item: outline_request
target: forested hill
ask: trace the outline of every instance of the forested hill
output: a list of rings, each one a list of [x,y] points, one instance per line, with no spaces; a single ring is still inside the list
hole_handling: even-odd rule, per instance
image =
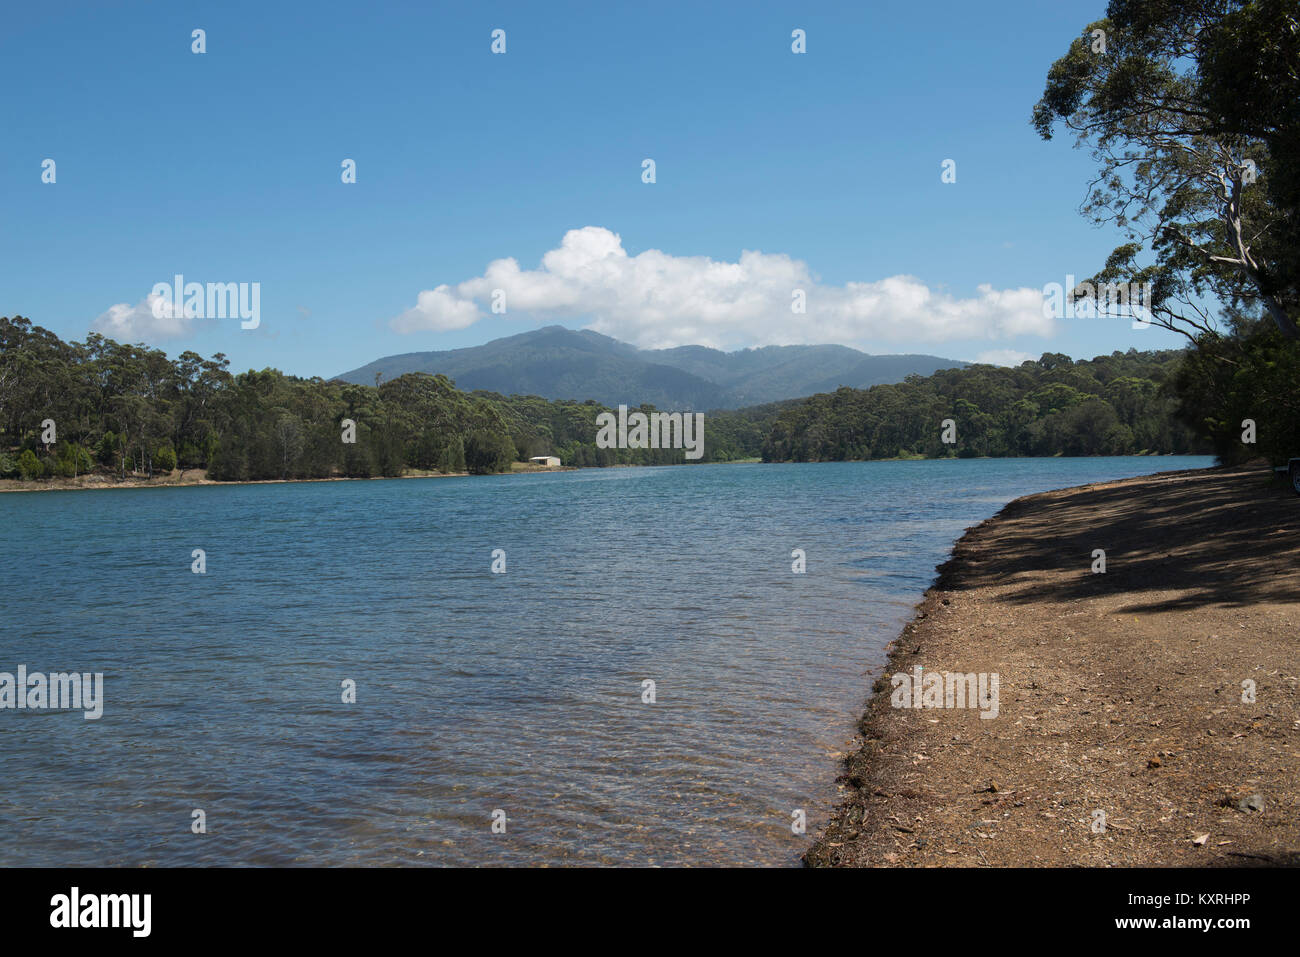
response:
[[[1152,453],[1207,454],[1214,450],[1176,417],[1179,400],[1163,387],[1184,361],[1185,351],[1140,352],[1132,351],[1075,362],[1065,355],[1050,354],[1012,369],[981,365],[959,370],[943,370],[925,378],[912,376],[897,385],[881,385],[865,390],[843,388],[790,406],[776,416],[761,451],[764,461],[808,461],[951,456],[1078,456]],[[941,423],[949,418],[955,423],[955,443],[944,444]]]
[[[550,399],[594,400],[609,406],[651,404],[664,409],[701,411],[739,408],[811,395],[843,385],[862,388],[881,383],[902,381],[909,373],[927,375],[937,369],[966,366],[964,362],[925,355],[872,355],[841,345],[772,346],[728,352],[700,346],[646,351],[592,331],[550,326],[464,349],[410,353],[382,358],[337,377],[345,381],[368,385],[414,371],[445,375],[464,390],[535,395]]]
[[[91,332],[84,343],[66,341],[20,317],[0,320],[0,478],[41,479],[96,471],[126,477],[202,468],[216,480],[393,476],[412,470],[494,473],[535,455],[557,454],[567,466],[684,463],[683,449],[597,449],[597,416],[609,407],[593,402],[463,391],[446,377],[410,372],[375,386],[294,377],[272,369],[232,374],[222,354],[206,359],[188,350],[173,359],[157,349],[118,343]],[[1208,447],[1174,419],[1175,400],[1161,389],[1185,354],[1128,352],[1081,362],[1050,354],[1014,369],[974,366],[861,390],[845,388],[810,398],[706,414],[702,463],[762,457],[769,461],[886,458],[903,456],[1056,455],[1204,452]],[[940,431],[944,419],[955,420],[957,442],[944,445]],[[347,422],[353,423],[354,441],[343,440]],[[46,422],[53,422],[57,437],[48,440]]]
[[[592,401],[550,401],[536,397],[464,392],[445,377],[409,372],[375,386],[292,377],[273,369],[232,374],[223,354],[207,359],[187,350],[174,359],[157,349],[120,343],[91,332],[84,343],[67,342],[23,317],[0,318],[0,478],[74,477],[92,471],[127,476],[150,476],[175,469],[206,469],[208,478],[219,480],[392,476],[411,470],[488,473],[508,470],[513,462],[544,454],[558,454],[565,465],[668,464],[686,461],[681,449],[597,449],[597,415],[609,409]],[[702,462],[757,456],[776,406],[708,416]],[[47,439],[47,421],[54,423],[54,440]],[[352,422],[351,441],[343,440],[347,422]]]

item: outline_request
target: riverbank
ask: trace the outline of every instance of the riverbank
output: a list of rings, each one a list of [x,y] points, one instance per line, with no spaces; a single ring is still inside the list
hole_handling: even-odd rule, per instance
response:
[[[95,472],[73,478],[61,477],[30,481],[18,479],[0,479],[0,492],[47,491],[123,488],[148,488],[211,485],[241,485],[360,481],[396,479],[462,477],[469,476],[468,472],[441,472],[434,470],[406,470],[401,476],[377,476],[366,478],[340,476],[306,479],[272,479],[233,481],[208,479],[204,469],[173,470],[167,474],[157,474],[151,478],[135,474],[126,478]],[[516,474],[573,471],[575,467],[557,466],[539,466],[526,463],[514,463],[510,472],[493,474]]]
[[[1300,864],[1300,499],[1256,467],[1169,473],[1026,496],[965,533],[898,640],[859,725],[860,734],[845,762],[840,805],[804,859],[809,866],[1160,866]],[[889,675],[912,674],[930,672],[998,674],[997,717],[981,718],[979,709],[893,707]],[[1105,550],[1105,573],[1093,573],[1097,549]]]

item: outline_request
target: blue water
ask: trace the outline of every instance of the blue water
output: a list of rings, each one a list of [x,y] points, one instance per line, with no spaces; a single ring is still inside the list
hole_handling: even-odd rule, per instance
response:
[[[1207,466],[1210,459],[1161,457],[694,466],[487,477],[0,494],[0,670],[104,672],[104,715],[89,722],[78,712],[0,710],[0,865],[787,864],[795,862],[835,800],[836,752],[846,743],[885,652],[961,531],[1025,493],[1169,469]],[[807,812],[808,834],[791,833],[793,809]],[[807,552],[807,574],[790,572],[795,547]],[[506,574],[492,574],[492,550],[506,550]],[[206,550],[207,574],[190,571],[195,548]],[[357,682],[357,703],[342,703],[343,680]],[[206,815],[206,834],[190,830],[195,808]],[[656,682],[656,703],[641,701],[646,679]],[[505,834],[491,831],[496,809],[506,812]]]

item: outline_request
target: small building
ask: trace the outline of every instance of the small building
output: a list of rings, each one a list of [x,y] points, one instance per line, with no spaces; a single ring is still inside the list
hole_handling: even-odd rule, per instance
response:
[[[561,461],[557,456],[534,456],[529,459],[530,464],[547,467],[560,467]]]

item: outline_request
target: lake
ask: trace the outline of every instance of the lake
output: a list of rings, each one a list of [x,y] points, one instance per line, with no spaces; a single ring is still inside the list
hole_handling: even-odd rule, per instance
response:
[[[0,865],[794,865],[835,800],[838,759],[892,641],[961,532],[1025,493],[1211,463],[1208,457],[1005,459],[633,468],[505,476],[0,494],[0,672],[103,672],[103,717],[86,721],[80,711],[0,710]],[[791,833],[793,810],[807,812],[808,835]],[[792,573],[792,549],[806,553],[806,574]],[[206,574],[192,572],[194,549],[205,552]],[[505,573],[493,573],[493,550],[504,549]],[[202,810],[206,833],[192,833],[194,810]],[[344,703],[343,682],[355,682],[355,703]],[[505,812],[504,833],[493,833],[495,811]]]

